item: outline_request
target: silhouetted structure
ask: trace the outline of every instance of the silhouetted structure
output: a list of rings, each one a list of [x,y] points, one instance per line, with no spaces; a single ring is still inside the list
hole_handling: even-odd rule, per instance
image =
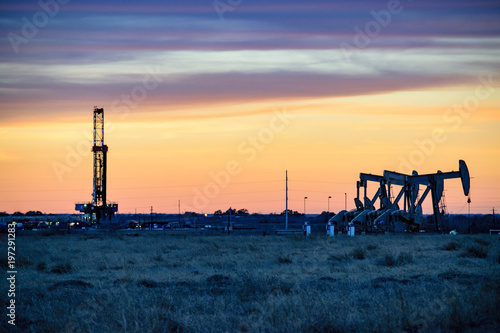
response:
[[[77,203],[75,206],[75,210],[85,213],[88,221],[94,221],[94,213],[95,215],[95,221],[99,223],[104,220],[109,220],[118,210],[118,204],[114,203],[107,203],[106,190],[107,158],[108,146],[104,144],[104,112],[103,108],[94,107],[94,114],[93,121],[94,125],[93,140],[93,145],[92,149],[93,155],[93,188],[92,201],[88,203]]]
[[[461,179],[464,195],[468,197],[470,189],[470,177],[468,168],[464,160],[459,160],[459,171],[443,172],[439,171],[435,173],[420,175],[415,171],[410,175],[385,170],[383,176],[361,173],[360,179],[357,183],[357,196],[355,200],[356,209],[351,211],[343,210],[328,221],[334,225],[341,228],[351,225],[356,227],[357,232],[410,231],[414,232],[419,231],[424,221],[422,205],[428,194],[432,197],[433,217],[436,232],[443,232],[443,216],[445,212],[444,195],[444,180],[451,179]],[[376,182],[379,187],[373,199],[367,196],[367,182]],[[393,200],[393,185],[402,186],[399,193]],[[364,188],[363,202],[360,198],[360,188]],[[420,185],[426,188],[419,197]],[[380,203],[380,209],[375,208],[375,204],[378,199]],[[398,206],[402,198],[403,209]]]

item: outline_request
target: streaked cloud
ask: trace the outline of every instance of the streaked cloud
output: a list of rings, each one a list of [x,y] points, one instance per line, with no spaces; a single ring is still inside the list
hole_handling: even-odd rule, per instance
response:
[[[245,0],[220,20],[211,0],[72,1],[60,6],[56,14],[15,52],[8,37],[10,32],[22,37],[23,22],[42,10],[37,1],[6,1],[0,3],[0,128],[2,173],[23,180],[18,183],[0,179],[9,186],[0,197],[0,203],[12,203],[12,209],[45,209],[45,203],[30,186],[36,186],[38,191],[53,187],[54,173],[50,166],[53,161],[64,161],[68,150],[88,134],[90,113],[93,105],[103,106],[115,129],[110,136],[114,161],[110,187],[128,210],[140,200],[142,205],[163,204],[162,199],[180,196],[188,201],[192,196],[192,186],[204,185],[208,171],[223,167],[226,160],[237,158],[238,144],[267,125],[269,116],[277,109],[286,108],[299,119],[267,148],[242,176],[241,182],[274,181],[282,178],[282,170],[294,166],[296,172],[315,175],[318,186],[296,188],[298,198],[307,190],[329,193],[332,189],[320,180],[332,178],[338,192],[353,194],[356,172],[375,172],[398,165],[398,156],[406,156],[436,128],[445,127],[448,138],[421,167],[431,170],[456,164],[457,158],[470,158],[474,174],[491,176],[500,165],[493,155],[497,150],[500,100],[497,74],[500,70],[500,4],[497,0],[461,1],[401,0],[401,10],[362,47],[355,47],[357,35],[387,9],[388,1],[291,0],[283,1]],[[473,95],[479,77],[494,74],[496,91],[455,128],[442,118],[446,111]],[[72,202],[86,197],[70,198],[64,192],[83,187],[80,194],[88,196],[89,154],[56,189],[62,191],[54,198],[66,201],[64,211],[71,211]],[[113,105],[143,83],[148,68],[156,68],[163,81],[125,114],[113,111]],[[234,186],[209,205],[215,209],[226,203],[232,192],[268,190],[277,191],[283,186],[278,182],[275,187],[265,184]],[[265,205],[249,193],[238,198],[252,211],[277,211],[275,193],[261,196],[269,201]],[[176,186],[182,190],[167,195],[161,191],[144,189],[144,173],[151,177],[149,186]],[[129,191],[118,185],[125,179],[141,191]],[[352,45],[349,58],[340,45]],[[27,173],[36,178],[32,184],[24,180]],[[461,202],[462,198],[450,196],[451,201]],[[18,185],[23,192],[12,194]]]

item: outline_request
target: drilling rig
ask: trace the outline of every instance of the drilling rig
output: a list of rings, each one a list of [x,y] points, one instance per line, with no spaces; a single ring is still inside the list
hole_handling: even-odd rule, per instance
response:
[[[118,203],[108,203],[107,198],[107,158],[108,146],[104,144],[104,109],[100,108],[94,107],[93,118],[93,144],[92,148],[93,156],[93,186],[92,201],[87,203],[76,203],[75,210],[85,214],[87,222],[96,223],[100,224],[105,221],[109,221],[118,210]]]

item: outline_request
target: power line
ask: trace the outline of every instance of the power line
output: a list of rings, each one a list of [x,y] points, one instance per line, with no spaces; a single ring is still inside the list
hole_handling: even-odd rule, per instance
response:
[[[153,189],[167,189],[174,188],[197,187],[202,187],[215,182],[212,181],[201,184],[186,185],[164,186],[140,187],[115,187],[111,190],[130,190]],[[18,192],[22,193],[29,192],[56,192],[60,191],[60,192],[64,191],[68,192],[75,191],[92,191],[92,189],[64,190],[45,190],[38,189],[34,190],[10,190],[0,191],[0,193],[9,193]],[[252,182],[231,182],[227,185],[249,184],[272,183],[278,183],[282,181],[254,181]]]
[[[352,183],[342,182],[334,182],[320,181],[310,180],[312,181],[302,180],[291,180],[288,182],[295,183],[314,183],[329,184],[333,184],[340,185],[338,184],[347,185],[352,185]]]

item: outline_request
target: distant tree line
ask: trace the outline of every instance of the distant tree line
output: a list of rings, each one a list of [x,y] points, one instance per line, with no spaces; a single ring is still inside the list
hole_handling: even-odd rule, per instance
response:
[[[302,213],[297,212],[299,211],[290,210],[289,208],[288,212],[288,216],[304,216],[304,214]],[[285,216],[287,210],[282,210],[284,211],[279,214],[281,216]]]
[[[218,210],[214,212],[214,215],[217,216],[227,215],[242,216],[248,216],[249,214],[248,210],[246,209],[240,209],[238,210],[229,208],[224,212],[221,211],[223,210]]]
[[[250,214],[248,210],[244,208],[238,209],[230,208],[224,211],[219,209],[214,212],[213,215],[218,216],[228,215],[230,214],[234,216],[265,215],[256,213]],[[12,214],[5,212],[0,212],[0,217],[10,216],[14,216],[18,217],[23,216],[35,216],[58,215],[56,214],[45,214],[40,211],[29,211],[25,213],[19,212],[21,211],[17,211]],[[197,217],[205,215],[203,214],[193,212],[187,211],[182,214],[185,217]],[[292,210],[288,210],[288,216],[304,216],[304,214],[297,211]],[[272,213],[268,215],[274,215],[285,216],[285,209],[280,213]],[[327,212],[322,212],[321,215],[327,215]],[[163,214],[154,213],[155,216]],[[331,211],[330,216],[334,215]]]
[[[47,215],[39,211],[29,211],[25,213],[24,213],[17,211],[12,214],[9,214],[5,212],[0,212],[0,217],[11,216],[44,216]]]

